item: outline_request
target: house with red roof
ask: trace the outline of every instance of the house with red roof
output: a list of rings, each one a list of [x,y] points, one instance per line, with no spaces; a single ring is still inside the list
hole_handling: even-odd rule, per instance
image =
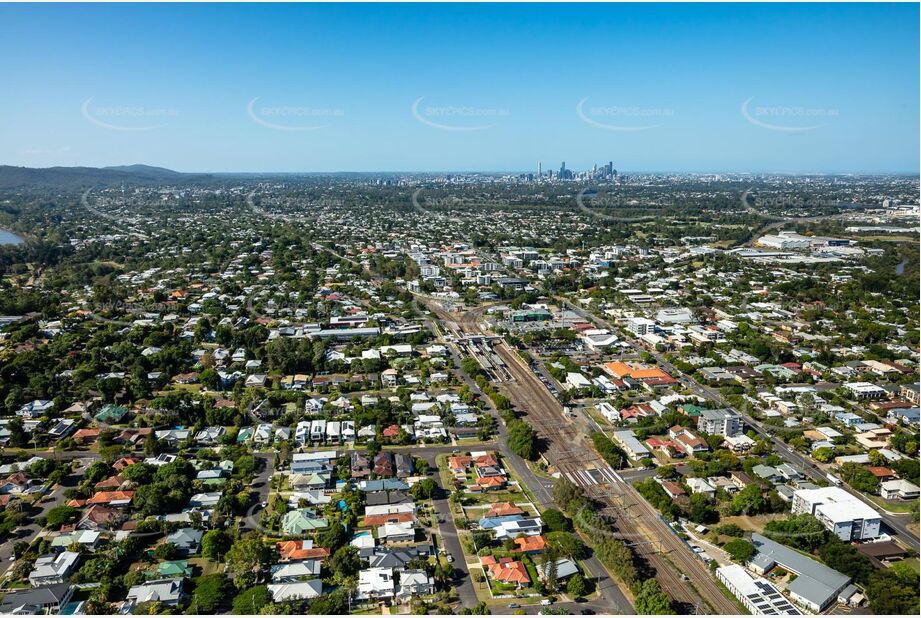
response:
[[[125,507],[129,506],[135,492],[133,491],[98,491],[86,502],[91,505],[100,504],[116,507]]]
[[[673,499],[678,498],[682,496],[686,496],[686,492],[681,486],[676,483],[672,481],[663,481],[661,485],[666,494]]]
[[[509,502],[501,502],[499,503],[494,503],[486,513],[484,517],[488,518],[495,517],[519,515],[524,515],[525,511],[513,503]]]
[[[516,547],[515,551],[530,554],[540,553],[546,549],[547,545],[546,537],[542,535],[535,536],[521,536],[515,539],[514,540]]]
[[[529,585],[531,581],[525,566],[521,561],[506,557],[496,560],[493,556],[488,556],[481,559],[481,565],[486,568],[490,576],[499,583],[515,585],[519,588]]]
[[[331,551],[327,548],[319,547],[314,547],[313,540],[293,540],[285,541],[275,543],[282,561],[321,560],[329,557]]]
[[[122,457],[114,462],[112,466],[115,471],[120,472],[125,468],[129,466],[134,464],[139,463],[140,460],[134,458],[128,457]]]
[[[474,485],[467,488],[472,492],[482,492],[492,490],[504,489],[507,484],[507,480],[505,476],[491,476],[489,477],[481,477],[477,478]]]

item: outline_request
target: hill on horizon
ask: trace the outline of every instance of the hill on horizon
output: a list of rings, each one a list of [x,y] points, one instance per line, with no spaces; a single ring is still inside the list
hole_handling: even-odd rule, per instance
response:
[[[74,188],[119,185],[126,184],[145,185],[167,183],[199,183],[215,179],[212,175],[177,172],[166,168],[137,164],[132,165],[104,167],[63,167],[35,168],[0,165],[0,189],[10,189],[36,187],[57,188]]]

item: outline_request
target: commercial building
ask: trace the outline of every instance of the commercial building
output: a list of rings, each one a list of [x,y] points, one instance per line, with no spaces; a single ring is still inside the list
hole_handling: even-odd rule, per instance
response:
[[[716,569],[717,578],[734,594],[753,615],[802,615],[801,611],[791,604],[777,589],[773,584],[762,578],[753,578],[739,565],[732,564]]]
[[[794,492],[792,508],[794,514],[812,514],[830,531],[844,541],[865,540],[879,537],[881,519],[878,512],[840,487],[825,487],[812,489],[802,489]]]

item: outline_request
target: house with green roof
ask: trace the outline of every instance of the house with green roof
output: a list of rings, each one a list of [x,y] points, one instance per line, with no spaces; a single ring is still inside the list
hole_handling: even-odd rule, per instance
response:
[[[694,404],[688,403],[683,403],[678,406],[680,411],[687,416],[694,418],[699,417],[703,408]]]
[[[172,560],[159,563],[154,571],[148,572],[148,575],[158,578],[192,577],[193,568],[189,564],[187,560]]]
[[[297,509],[288,512],[283,516],[282,523],[282,531],[287,535],[300,535],[320,529],[328,527],[328,520],[324,518],[318,518],[313,511],[306,509]]]
[[[125,407],[113,404],[106,404],[94,417],[97,422],[107,424],[111,424],[120,423],[130,411]]]

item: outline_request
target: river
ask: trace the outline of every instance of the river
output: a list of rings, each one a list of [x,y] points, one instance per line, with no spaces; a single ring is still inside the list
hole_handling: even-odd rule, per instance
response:
[[[6,230],[0,229],[0,245],[12,245],[21,244],[23,241],[23,239],[13,233]]]

